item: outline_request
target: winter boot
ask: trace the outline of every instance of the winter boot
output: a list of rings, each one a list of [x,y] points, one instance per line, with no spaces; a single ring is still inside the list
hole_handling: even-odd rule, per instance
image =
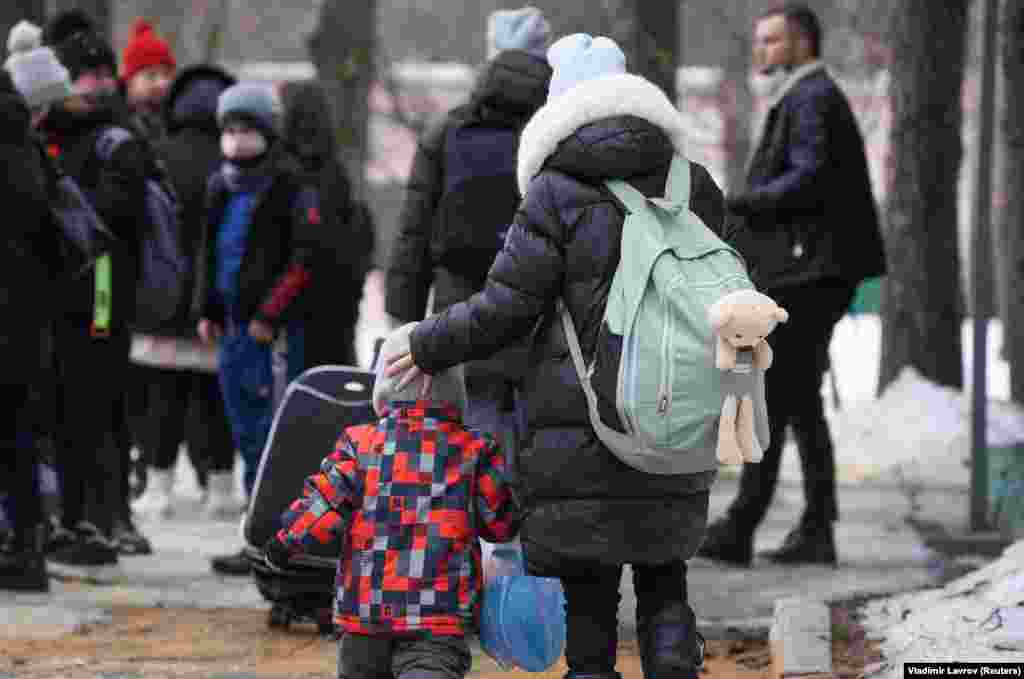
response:
[[[174,469],[162,470],[151,467],[147,475],[148,479],[145,493],[133,504],[133,510],[139,514],[151,517],[165,519],[170,518],[174,512],[173,501]]]
[[[714,522],[708,526],[704,540],[697,552],[697,556],[706,558],[732,565],[749,567],[753,558],[753,539],[752,526],[744,526],[731,517],[727,516]]]
[[[212,520],[228,521],[237,519],[242,510],[242,506],[236,497],[235,490],[235,482],[234,473],[229,472],[210,472],[207,481],[208,495],[204,511],[205,516]]]
[[[833,525],[831,521],[823,522],[803,522],[795,529],[788,534],[780,548],[763,553],[762,557],[779,564],[789,564],[793,565],[808,564],[837,566],[837,556],[834,540]]]
[[[643,675],[645,679],[696,679],[704,664],[704,639],[696,629],[696,618],[687,603],[676,603],[668,606],[646,619],[638,619],[637,629]]]
[[[10,544],[10,549],[0,554],[0,590],[31,592],[48,592],[50,588],[45,561],[42,550],[46,529],[41,525],[32,530],[28,536],[16,535]]]

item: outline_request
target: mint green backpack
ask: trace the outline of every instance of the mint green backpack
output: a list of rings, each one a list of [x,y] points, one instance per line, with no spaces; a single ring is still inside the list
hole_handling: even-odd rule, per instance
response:
[[[561,318],[577,374],[586,395],[591,422],[601,441],[622,461],[638,470],[655,474],[687,474],[715,469],[718,421],[723,402],[720,370],[715,367],[713,338],[707,309],[725,293],[753,287],[741,255],[714,234],[690,208],[690,164],[678,154],[672,162],[664,198],[648,198],[623,180],[607,181],[607,186],[627,208],[621,242],[621,258],[611,284],[604,320],[608,331],[623,338],[617,379],[601,381],[616,384],[615,401],[623,434],[601,422],[592,381],[594,365],[586,366],[571,316],[561,302]]]

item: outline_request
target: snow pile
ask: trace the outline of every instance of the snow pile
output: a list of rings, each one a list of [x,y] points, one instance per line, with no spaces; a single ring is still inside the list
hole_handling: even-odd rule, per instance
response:
[[[1007,549],[1001,558],[943,587],[870,602],[861,611],[865,617],[863,623],[869,638],[880,641],[885,662],[865,672],[865,676],[883,679],[904,677],[902,662],[938,661],[943,662],[1003,662],[1024,661],[1024,541],[1019,541]]]
[[[936,385],[908,366],[876,400],[882,324],[876,315],[846,316],[836,327],[830,351],[833,367],[822,389],[836,453],[837,478],[841,482],[881,481],[930,486],[968,488],[970,475],[971,381],[970,349],[973,340],[970,323],[964,323],[963,342],[966,389],[962,392]],[[1024,441],[1024,411],[1008,402],[1008,364],[1000,355],[1002,340],[1001,325],[994,320],[989,326],[988,447],[1007,446]],[[783,458],[781,476],[793,482],[801,478],[798,453],[791,439]],[[839,408],[834,407],[833,388],[839,393]]]
[[[840,464],[861,469],[865,479],[873,476],[932,486],[967,486],[969,482],[971,411],[971,394],[938,385],[924,378],[911,367],[906,367],[877,400],[857,403],[835,413],[831,421],[837,459]],[[991,447],[1011,446],[1024,440],[1024,411],[1008,402],[989,399],[987,445]]]

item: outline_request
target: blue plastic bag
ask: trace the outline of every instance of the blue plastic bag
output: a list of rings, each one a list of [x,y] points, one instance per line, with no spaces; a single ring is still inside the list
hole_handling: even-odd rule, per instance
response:
[[[521,549],[518,543],[491,546],[484,542],[483,559],[484,588],[480,617],[480,642],[485,653],[505,668],[514,667],[530,672],[542,672],[554,665],[562,655],[566,633],[564,595],[560,581],[553,578],[541,578],[526,575]]]

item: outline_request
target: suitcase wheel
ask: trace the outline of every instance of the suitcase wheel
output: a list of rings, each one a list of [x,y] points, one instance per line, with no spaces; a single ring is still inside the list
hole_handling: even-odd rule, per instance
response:
[[[292,621],[293,617],[292,612],[283,606],[279,605],[274,605],[270,610],[268,616],[268,627],[275,629],[287,629]]]

